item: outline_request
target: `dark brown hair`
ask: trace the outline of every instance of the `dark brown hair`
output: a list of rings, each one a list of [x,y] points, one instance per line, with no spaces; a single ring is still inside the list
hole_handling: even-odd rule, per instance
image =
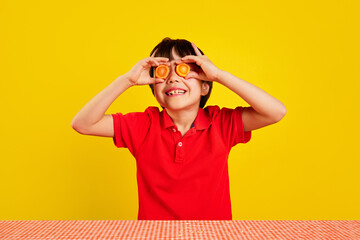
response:
[[[190,42],[184,39],[172,39],[168,37],[166,37],[151,51],[150,56],[156,51],[154,57],[165,57],[169,58],[170,61],[174,59],[171,53],[173,46],[177,54],[181,57],[183,57],[187,55],[196,55],[196,54]],[[213,83],[210,81],[202,81],[209,85],[209,90],[207,95],[203,96],[201,96],[200,103],[200,108],[204,107],[211,93]],[[150,76],[154,78],[154,71],[155,67],[151,67],[150,72]],[[154,96],[155,96],[153,84],[149,84],[150,87]],[[204,53],[198,48],[202,55],[204,55]],[[165,107],[160,106],[163,108]]]

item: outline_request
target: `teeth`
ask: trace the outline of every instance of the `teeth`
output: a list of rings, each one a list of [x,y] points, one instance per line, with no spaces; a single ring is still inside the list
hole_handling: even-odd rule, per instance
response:
[[[183,94],[186,92],[182,90],[174,90],[167,93],[167,94],[171,96],[175,94]]]

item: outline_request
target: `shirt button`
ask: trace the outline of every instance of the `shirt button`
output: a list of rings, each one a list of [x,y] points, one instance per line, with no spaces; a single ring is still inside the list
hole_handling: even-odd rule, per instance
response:
[[[179,142],[178,145],[180,148],[182,146],[182,142]]]
[[[173,132],[176,132],[176,130],[177,129],[173,128]]]

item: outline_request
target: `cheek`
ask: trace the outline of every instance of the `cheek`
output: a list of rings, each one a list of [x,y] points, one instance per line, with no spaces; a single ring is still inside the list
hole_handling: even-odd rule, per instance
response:
[[[154,92],[155,96],[160,96],[163,88],[160,86],[158,85],[162,83],[157,83],[159,84],[155,84],[154,88]]]
[[[201,94],[202,82],[196,79],[192,78],[187,80],[189,83],[189,85],[188,85],[192,92],[192,93],[198,95],[196,94]]]

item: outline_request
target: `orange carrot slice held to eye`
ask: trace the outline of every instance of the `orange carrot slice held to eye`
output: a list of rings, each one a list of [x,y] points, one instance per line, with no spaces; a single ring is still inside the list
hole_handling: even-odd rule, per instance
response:
[[[190,67],[189,65],[185,63],[182,63],[176,66],[176,71],[179,76],[184,77],[190,72]]]
[[[159,65],[157,68],[156,66],[155,75],[156,78],[160,78],[165,79],[167,76],[169,72],[169,67],[166,65],[161,65],[163,64]]]

